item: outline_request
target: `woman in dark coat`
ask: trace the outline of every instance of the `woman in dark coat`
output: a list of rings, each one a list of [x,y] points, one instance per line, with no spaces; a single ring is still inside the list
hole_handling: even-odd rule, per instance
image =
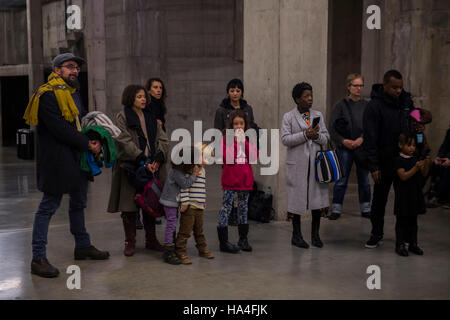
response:
[[[165,102],[166,96],[166,90],[165,86],[163,82],[160,78],[151,78],[146,82],[145,88],[149,94],[150,98],[148,106],[151,112],[156,116],[157,122],[161,124],[164,131],[166,132],[165,122],[166,123],[165,117],[167,110]]]
[[[136,190],[129,182],[124,167],[136,167],[144,162],[149,172],[156,174],[161,164],[165,162],[168,154],[169,142],[167,136],[159,123],[147,107],[148,95],[144,87],[137,85],[129,85],[124,91],[122,98],[124,110],[117,114],[116,124],[122,132],[116,140],[118,151],[118,160],[113,169],[113,176],[108,211],[112,213],[122,212],[122,216],[125,234],[125,247],[124,254],[129,257],[134,254],[136,231],[136,213],[138,209],[134,201]],[[144,214],[143,219],[146,236],[146,248],[163,252],[163,248],[156,238],[155,231],[155,219],[149,215]]]

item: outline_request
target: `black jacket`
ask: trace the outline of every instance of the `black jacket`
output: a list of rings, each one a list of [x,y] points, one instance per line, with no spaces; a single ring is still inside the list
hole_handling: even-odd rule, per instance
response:
[[[445,137],[444,141],[441,146],[438,153],[438,157],[443,158],[450,158],[450,129],[448,129],[446,133],[446,137]]]
[[[377,171],[382,167],[389,166],[398,155],[398,138],[401,132],[410,132],[410,127],[409,114],[414,109],[411,94],[404,90],[397,101],[387,95],[384,91],[383,85],[377,84],[373,86],[371,96],[372,100],[368,104],[364,113],[363,122],[364,141],[363,146],[369,161],[369,168],[371,172]]]
[[[229,118],[229,114],[235,109],[231,104],[230,98],[225,98],[222,102],[216,112],[215,117],[214,124],[214,128],[218,129],[222,131],[226,128],[227,122]],[[256,125],[254,121],[254,117],[252,108],[245,100],[241,100],[240,105],[241,110],[245,112],[250,122],[250,128],[256,129]]]
[[[38,189],[42,192],[55,195],[60,194],[64,194],[79,190],[83,179],[86,179],[80,168],[80,153],[88,149],[89,139],[77,130],[75,122],[70,123],[64,119],[60,110],[55,96],[53,92],[46,92],[40,98],[38,117],[37,136],[37,173]],[[79,114],[80,119],[84,116],[85,110]]]
[[[166,126],[165,128],[166,118],[165,120],[166,109],[161,100],[157,99],[152,96],[150,96],[151,100],[148,106],[148,107],[154,116],[157,120],[161,120],[163,124],[162,128],[166,133]]]

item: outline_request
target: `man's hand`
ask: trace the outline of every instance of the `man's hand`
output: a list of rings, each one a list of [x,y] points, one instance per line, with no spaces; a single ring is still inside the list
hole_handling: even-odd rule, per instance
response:
[[[364,141],[365,140],[361,137],[357,139],[354,141],[354,142],[356,146],[354,147],[356,148],[360,147],[363,143]]]
[[[377,170],[379,171],[372,172],[371,174],[373,179],[375,183],[380,183],[381,181],[381,171]]]
[[[94,154],[95,155],[97,155],[101,152],[102,146],[100,142],[101,141],[95,140],[90,140],[88,146],[88,150]]]
[[[181,213],[183,213],[187,211],[189,206],[187,205],[181,205],[180,210]]]
[[[450,159],[446,158],[444,159],[440,159],[444,161],[440,164],[445,168],[450,167]]]
[[[435,165],[440,166],[441,166],[442,162],[443,162],[441,158],[439,157],[437,157],[434,161]]]
[[[163,122],[159,119],[157,119],[158,126],[159,124],[162,128],[163,125]]]

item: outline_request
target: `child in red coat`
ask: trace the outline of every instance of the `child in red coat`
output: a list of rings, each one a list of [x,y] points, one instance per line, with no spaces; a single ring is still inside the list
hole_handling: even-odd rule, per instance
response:
[[[238,109],[230,113],[227,129],[234,129],[234,137],[230,135],[224,135],[223,142],[223,159],[224,161],[221,181],[223,192],[223,205],[219,215],[219,224],[217,228],[220,244],[220,251],[231,253],[236,253],[241,250],[250,252],[252,249],[248,242],[248,237],[249,226],[247,220],[249,192],[253,189],[254,179],[252,168],[250,162],[257,159],[257,149],[255,144],[247,141],[245,136],[245,132],[249,127],[249,122],[245,113],[242,110]],[[238,221],[239,241],[237,247],[228,241],[228,218],[233,206],[233,200],[236,193],[238,200]]]

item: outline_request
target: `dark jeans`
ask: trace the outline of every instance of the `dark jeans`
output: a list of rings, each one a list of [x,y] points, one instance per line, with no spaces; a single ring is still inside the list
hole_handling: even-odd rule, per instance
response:
[[[337,152],[343,168],[343,178],[336,182],[334,186],[333,195],[332,208],[332,212],[340,214],[342,213],[343,202],[347,187],[350,174],[354,161],[353,156],[353,152],[345,148],[338,148]],[[370,202],[371,194],[369,178],[369,171],[358,166],[356,166],[357,170],[358,188],[360,208],[360,211],[366,213],[370,211]]]
[[[395,171],[392,159],[392,163],[381,167],[381,182],[374,185],[374,191],[372,203],[372,211],[371,215],[372,231],[372,235],[382,237],[383,235],[385,209],[387,202],[391,186],[395,178]]]
[[[43,198],[35,215],[32,238],[32,243],[33,259],[41,259],[46,258],[46,252],[47,238],[50,221],[52,217],[59,207],[63,196],[62,194],[56,195],[44,194]],[[80,189],[80,191],[69,193],[70,199],[69,210],[70,230],[75,239],[75,248],[88,248],[91,244],[89,235],[87,232],[85,226],[84,209],[86,208],[87,200],[87,189],[88,181],[84,179]]]

